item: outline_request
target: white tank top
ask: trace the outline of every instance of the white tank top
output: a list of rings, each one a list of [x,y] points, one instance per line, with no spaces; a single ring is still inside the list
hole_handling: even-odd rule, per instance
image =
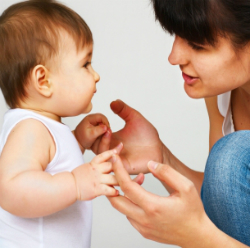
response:
[[[229,134],[235,131],[232,115],[231,108],[231,91],[230,91],[217,96],[219,97],[217,97],[218,108],[221,114],[224,118],[224,121],[222,127],[222,132],[224,136]]]
[[[63,248],[76,247],[81,248],[90,247],[92,218],[92,201],[77,201],[72,205],[65,209],[51,215],[43,217],[30,219],[18,217],[11,214],[4,210],[0,206],[0,248],[17,248],[21,247],[30,248],[38,248],[42,247],[47,248]],[[67,171],[71,171],[75,168],[84,163],[82,153],[74,136],[68,127],[61,123],[27,110],[19,109],[11,109],[5,113],[4,120],[0,137],[0,155],[10,132],[19,121],[31,118],[38,120],[44,124],[50,132],[54,140],[56,147],[56,152],[54,158],[48,165],[45,171],[53,175],[60,172]]]

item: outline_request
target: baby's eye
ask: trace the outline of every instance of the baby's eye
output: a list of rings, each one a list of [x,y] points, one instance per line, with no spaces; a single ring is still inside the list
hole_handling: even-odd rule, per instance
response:
[[[92,62],[87,62],[83,67],[87,68],[91,63]]]

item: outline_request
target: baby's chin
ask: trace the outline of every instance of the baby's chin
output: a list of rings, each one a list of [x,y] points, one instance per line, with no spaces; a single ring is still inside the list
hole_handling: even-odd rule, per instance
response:
[[[91,102],[87,107],[82,110],[84,111],[80,113],[82,114],[87,114],[91,112],[93,108],[93,106]]]

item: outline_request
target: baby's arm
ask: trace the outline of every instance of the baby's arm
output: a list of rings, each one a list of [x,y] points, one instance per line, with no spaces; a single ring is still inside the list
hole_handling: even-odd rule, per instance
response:
[[[78,124],[78,125],[73,133],[75,136],[78,142],[83,153],[84,153],[85,149],[90,149],[96,154],[106,151],[109,147],[111,135],[111,132],[112,134],[108,120],[104,115],[100,114],[91,114],[87,116]]]
[[[117,191],[110,186],[104,191],[99,186],[103,187],[102,180],[103,175],[109,186],[117,184],[114,176],[108,174],[108,178],[101,173],[109,173],[111,170],[111,163],[102,163],[112,157],[114,150],[107,151],[105,157],[94,163],[90,163],[84,164],[76,168],[73,172],[64,172],[56,174],[53,176],[44,171],[46,167],[53,157],[54,152],[54,143],[50,134],[43,124],[32,119],[19,122],[10,134],[0,157],[0,206],[7,211],[18,216],[25,217],[36,217],[45,216],[61,210],[71,205],[77,200],[79,193],[90,194],[90,196],[84,195],[84,199],[90,199],[102,194],[116,195]],[[81,187],[76,185],[81,185],[86,182],[88,184]]]

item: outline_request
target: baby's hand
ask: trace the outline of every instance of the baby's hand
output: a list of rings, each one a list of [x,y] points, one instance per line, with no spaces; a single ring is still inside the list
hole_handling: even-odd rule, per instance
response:
[[[116,196],[120,193],[113,186],[118,184],[116,179],[114,175],[109,174],[112,170],[112,163],[107,161],[115,154],[119,154],[122,148],[121,142],[117,147],[111,150],[102,153],[94,157],[92,161],[88,163],[82,165],[73,170],[72,173],[75,179],[77,191],[77,200],[91,200],[101,195],[112,196]]]
[[[109,149],[109,145],[111,136],[111,131],[109,123],[107,119],[104,115],[100,114],[92,114],[87,116],[79,123],[74,132],[76,138],[79,143],[83,148],[84,150],[87,149],[92,149],[92,151],[96,154],[100,153],[108,149]]]

